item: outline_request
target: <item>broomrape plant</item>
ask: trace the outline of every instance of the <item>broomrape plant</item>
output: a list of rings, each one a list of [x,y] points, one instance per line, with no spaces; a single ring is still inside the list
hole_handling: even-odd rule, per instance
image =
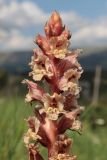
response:
[[[40,155],[39,150],[39,144],[40,144],[47,148],[48,152],[48,160],[76,160],[76,156],[69,154],[69,150],[72,144],[72,141],[65,133],[67,129],[74,131],[81,132],[81,123],[79,120],[79,116],[82,110],[82,107],[78,105],[77,99],[79,95],[80,89],[78,82],[82,72],[83,72],[82,68],[78,62],[77,58],[81,50],[78,49],[69,51],[69,47],[71,35],[67,29],[62,23],[60,15],[56,11],[52,13],[52,14],[48,22],[44,25],[45,35],[47,36],[37,35],[35,42],[38,46],[38,48],[34,50],[34,54],[32,57],[30,65],[32,71],[29,74],[33,80],[28,80],[26,79],[22,82],[28,85],[28,93],[25,98],[26,102],[35,104],[34,111],[34,116],[28,118],[27,120],[29,128],[27,132],[24,136],[24,142],[28,150],[29,154],[29,160],[43,160],[44,158]],[[49,89],[48,93],[46,87],[41,87],[39,81],[44,82],[44,80],[47,82]]]

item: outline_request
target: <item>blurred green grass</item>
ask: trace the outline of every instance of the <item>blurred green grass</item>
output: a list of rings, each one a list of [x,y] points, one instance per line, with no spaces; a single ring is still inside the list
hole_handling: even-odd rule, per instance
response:
[[[27,127],[26,123],[24,119],[28,117],[28,116],[32,114],[32,110],[31,107],[24,102],[24,98],[16,97],[14,96],[10,98],[6,97],[0,98],[0,160],[27,160],[28,158],[27,152],[25,147],[23,143],[23,136],[27,129]],[[73,154],[77,155],[78,159],[79,160],[106,160],[107,158],[107,129],[106,125],[104,126],[98,126],[94,125],[93,121],[93,117],[98,117],[101,112],[99,111],[98,110],[98,115],[95,111],[96,109],[92,107],[89,108],[91,109],[86,110],[82,117],[81,118],[83,122],[83,131],[82,135],[78,135],[77,133],[67,131],[69,132],[66,133],[70,135],[69,136],[73,138],[73,146],[72,150]],[[104,110],[102,113],[106,117],[107,110],[107,106],[105,109],[103,106]],[[41,151],[44,155],[47,152],[42,147]]]

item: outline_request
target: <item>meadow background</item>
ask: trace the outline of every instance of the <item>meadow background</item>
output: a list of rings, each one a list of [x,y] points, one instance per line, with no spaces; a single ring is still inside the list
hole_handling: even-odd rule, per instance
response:
[[[81,136],[78,133],[67,131],[67,133],[73,140],[73,145],[71,150],[73,154],[77,155],[78,160],[107,160],[107,1],[105,0],[100,1],[96,0],[92,1],[93,0],[88,1],[84,0],[76,1],[78,0],[73,1],[69,0],[68,1],[62,0],[61,3],[56,0],[52,1],[47,0],[44,4],[42,0],[0,0],[0,160],[27,160],[28,158],[27,151],[24,145],[23,140],[23,136],[27,129],[27,125],[25,120],[28,116],[33,114],[32,111],[33,108],[28,104],[26,104],[24,100],[27,90],[25,86],[20,83],[24,78],[28,78],[28,73],[30,70],[28,64],[30,61],[33,54],[32,50],[35,46],[33,40],[38,32],[43,34],[43,28],[44,24],[53,10],[56,10],[60,12],[66,26],[72,31],[71,49],[79,48],[83,48],[83,53],[78,59],[82,66],[84,71],[80,80],[80,85],[82,89],[80,96],[78,100],[80,105],[85,106],[85,112],[80,116],[83,126],[83,130]],[[47,156],[47,151],[42,146],[40,151],[43,155]],[[99,80],[99,84],[97,86],[95,85]]]

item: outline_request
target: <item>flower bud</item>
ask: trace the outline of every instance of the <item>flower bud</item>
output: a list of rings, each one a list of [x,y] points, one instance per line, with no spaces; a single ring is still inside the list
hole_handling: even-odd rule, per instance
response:
[[[48,42],[46,38],[40,35],[39,34],[36,38],[36,41],[35,41],[38,46],[45,52],[50,50],[49,42]]]
[[[46,22],[45,28],[45,32],[47,36],[48,37],[55,36],[59,36],[62,32],[63,30],[62,21],[59,14],[55,11],[54,11],[51,16],[48,22],[47,24]]]

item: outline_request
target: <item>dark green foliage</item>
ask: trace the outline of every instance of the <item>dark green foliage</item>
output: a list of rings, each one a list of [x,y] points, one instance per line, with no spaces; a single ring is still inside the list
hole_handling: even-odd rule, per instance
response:
[[[8,79],[8,75],[6,71],[2,69],[0,69],[0,89],[4,88],[5,87],[6,87]]]

